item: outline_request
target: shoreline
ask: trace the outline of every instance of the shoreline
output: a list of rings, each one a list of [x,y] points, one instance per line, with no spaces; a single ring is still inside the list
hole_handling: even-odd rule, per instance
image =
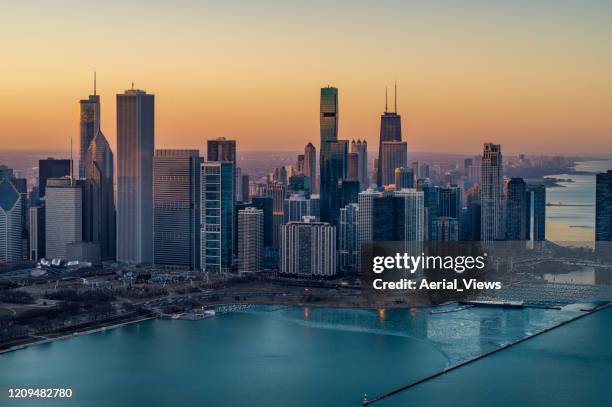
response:
[[[7,353],[16,351],[33,346],[67,339],[76,337],[119,328],[129,325],[153,319],[157,319],[157,316],[148,316],[144,317],[140,316],[135,319],[129,319],[121,322],[117,322],[106,325],[103,323],[99,326],[82,330],[76,330],[72,332],[53,337],[46,337],[42,335],[30,335],[27,337],[33,339],[30,341],[24,339],[21,343],[13,345],[5,349],[0,349],[0,355]]]

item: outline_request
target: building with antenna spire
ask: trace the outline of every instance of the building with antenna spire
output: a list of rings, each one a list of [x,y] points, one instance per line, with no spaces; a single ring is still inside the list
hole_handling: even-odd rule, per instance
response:
[[[394,92],[394,111],[392,112],[388,111],[387,91],[385,88],[385,111],[381,117],[380,137],[379,142],[377,177],[377,186],[380,187],[384,186],[383,179],[383,171],[381,170],[383,167],[387,168],[386,158],[383,155],[383,143],[388,142],[402,142],[401,117],[397,112],[397,85],[395,85]],[[392,179],[395,168],[390,168],[390,175],[388,179]]]
[[[94,80],[93,95],[89,95],[87,99],[80,100],[79,104],[80,108],[79,125],[80,137],[79,160],[79,169],[78,178],[85,178],[85,171],[84,166],[85,160],[85,156],[91,142],[100,128],[100,99],[96,91],[96,74],[94,71]]]

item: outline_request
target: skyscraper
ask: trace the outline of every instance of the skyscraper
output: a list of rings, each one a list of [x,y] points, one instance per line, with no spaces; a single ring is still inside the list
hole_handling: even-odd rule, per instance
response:
[[[71,175],[71,161],[68,159],[62,159],[46,158],[48,159],[39,160],[39,197],[42,198],[46,195],[46,183],[49,178],[58,178]]]
[[[9,179],[0,179],[0,264],[5,264],[18,263],[23,259],[22,234],[23,228],[22,205],[22,197]]]
[[[243,272],[251,272],[262,271],[264,264],[264,211],[253,207],[249,207],[238,211],[238,271]]]
[[[338,136],[338,88],[328,86],[325,88],[321,88],[320,111],[320,128],[321,150],[325,149],[324,142],[336,141]]]
[[[321,216],[321,220],[336,225],[338,220],[341,205],[338,187],[338,182],[347,178],[348,145],[348,141],[344,140],[332,141],[322,142],[324,146],[321,151],[321,158],[320,162],[321,172],[320,182]]]
[[[394,196],[396,203],[395,210],[398,212],[394,216],[393,222],[399,230],[396,231],[395,240],[420,242],[424,240],[424,193],[415,189],[401,189],[394,192]],[[397,203],[398,198],[401,202]]]
[[[85,169],[86,155],[90,144],[100,129],[100,99],[96,92],[95,72],[94,74],[94,90],[93,95],[89,95],[88,99],[80,100],[79,104],[80,108],[79,125],[80,123],[80,143],[79,166],[79,178],[85,178]]]
[[[116,219],[114,197],[114,157],[107,140],[99,128],[90,142],[82,162],[85,180],[83,193],[84,205],[84,230],[83,241],[96,243],[100,244],[100,254],[102,259],[113,259],[116,255]]]
[[[358,153],[353,152],[349,152],[347,158],[347,179],[356,180],[358,180],[358,173],[359,157]]]
[[[599,242],[606,241],[612,241],[612,170],[608,170],[607,172],[597,174],[596,179],[596,217],[595,240]]]
[[[381,187],[384,185],[383,180],[383,173],[382,168],[390,167],[390,164],[384,162],[383,151],[383,142],[398,142],[402,141],[401,120],[401,116],[397,114],[397,87],[395,85],[394,112],[388,112],[387,95],[385,89],[385,111],[381,117],[381,121],[378,158],[377,186]],[[406,162],[404,164],[399,166],[406,166]],[[393,171],[394,167],[390,170]]]
[[[282,225],[281,252],[281,273],[296,276],[330,277],[336,275],[336,228],[327,223],[317,222],[308,218],[301,222],[290,222]]]
[[[207,161],[222,161],[231,162],[235,167],[237,163],[236,158],[236,140],[228,140],[224,137],[219,137],[213,140],[207,140]]]
[[[305,197],[304,194],[293,194],[288,198],[284,199],[283,221],[286,223],[292,221],[302,221],[303,216],[318,218],[318,208],[314,201]]]
[[[117,170],[117,261],[131,263],[151,263],[153,259],[153,180],[154,130],[154,95],[148,94],[142,90],[131,89],[117,95],[117,153],[118,159]]]
[[[236,145],[236,140],[229,140],[224,137],[219,137],[212,140],[207,140],[207,161],[220,161],[231,162],[233,165],[234,176],[236,176],[237,168]],[[235,199],[237,199],[237,183],[234,181],[234,189]]]
[[[521,178],[511,178],[508,184],[508,188],[506,204],[506,239],[513,241],[518,241],[529,240],[530,236],[529,223],[530,225],[530,202],[525,181]]]
[[[484,146],[481,166],[481,240],[485,241],[504,240],[504,231],[503,202],[502,198],[503,190],[503,167],[501,147],[499,144],[487,143]]]
[[[316,165],[316,149],[312,143],[308,143],[305,148],[304,157],[304,175],[308,176],[310,179],[311,193],[319,193],[319,188],[317,176]]]
[[[203,271],[212,272],[227,272],[231,270],[234,238],[234,172],[232,162],[202,162],[201,167],[201,190],[200,210],[201,226],[200,231],[201,235],[200,242],[200,267]]]
[[[156,265],[161,265],[192,269],[199,269],[200,241],[200,159],[198,150],[175,150],[157,149],[154,155],[154,179],[153,183],[154,197],[154,261]]]
[[[528,185],[527,190],[528,196],[529,216],[528,214],[529,229],[529,233],[531,241],[537,242],[546,240],[546,187],[542,184],[537,184],[535,185]]]
[[[357,228],[358,230],[358,216],[359,208],[357,203],[351,203],[340,209],[340,217],[338,231],[338,266],[340,270],[346,273],[356,273],[358,264],[359,250]]]
[[[407,143],[400,141],[386,141],[382,143],[381,158],[379,161],[379,175],[381,183],[378,187],[394,184],[395,180],[395,168],[406,167],[407,163]]]
[[[406,167],[399,167],[395,169],[395,180],[394,182],[396,189],[409,188],[415,188],[414,181],[414,174],[412,168]]]
[[[356,140],[351,141],[350,150],[351,153],[356,153],[358,157],[357,170],[357,179],[360,183],[360,190],[364,190],[368,188],[370,183],[368,173],[368,161],[367,144],[366,140]]]
[[[75,260],[68,258],[68,246],[72,244],[82,242],[82,187],[78,185],[69,177],[52,178],[47,181],[47,186],[45,203],[46,257],[50,259],[54,259]]]

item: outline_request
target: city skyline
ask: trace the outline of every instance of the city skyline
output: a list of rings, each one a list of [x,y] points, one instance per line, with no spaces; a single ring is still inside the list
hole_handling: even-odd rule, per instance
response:
[[[612,56],[602,40],[612,34],[605,18],[610,4],[573,5],[568,3],[506,5],[489,3],[486,11],[473,2],[444,6],[401,3],[379,8],[363,3],[326,5],[324,13],[337,12],[334,24],[314,33],[323,12],[316,4],[298,5],[300,13],[265,13],[271,8],[284,6],[267,2],[257,7],[249,5],[192,5],[189,14],[177,7],[151,2],[144,11],[138,4],[111,4],[101,10],[81,4],[35,7],[28,2],[9,8],[0,19],[3,38],[17,38],[6,43],[7,63],[0,70],[0,85],[5,91],[0,97],[0,133],[4,149],[68,148],[70,137],[78,140],[78,101],[93,85],[93,71],[98,71],[97,93],[101,101],[102,124],[112,149],[116,150],[114,95],[133,83],[157,95],[156,134],[160,148],[204,148],[205,140],[220,137],[236,140],[243,150],[298,150],[318,137],[318,89],[328,84],[340,89],[339,139],[366,139],[371,146],[378,145],[379,117],[384,108],[384,88],[398,82],[398,113],[404,117],[403,134],[411,151],[434,151],[444,147],[461,153],[476,152],[481,144],[492,140],[503,144],[506,152],[593,154],[608,148],[612,125],[606,110],[612,93]],[[338,38],[339,46],[320,49],[321,38]],[[148,40],[130,34],[136,31],[152,33]],[[216,17],[232,14],[232,20]]]

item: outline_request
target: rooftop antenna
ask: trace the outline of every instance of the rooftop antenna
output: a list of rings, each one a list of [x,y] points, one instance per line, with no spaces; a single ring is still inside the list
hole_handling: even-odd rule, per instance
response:
[[[94,96],[96,96],[96,71],[94,71]]]
[[[395,82],[395,93],[394,98],[395,96],[394,104],[394,108],[396,115],[397,113],[397,82]]]
[[[385,113],[389,112],[388,111],[388,102],[387,87],[385,87]]]
[[[134,84],[133,80],[131,84],[132,86],[132,90],[134,90]]]

